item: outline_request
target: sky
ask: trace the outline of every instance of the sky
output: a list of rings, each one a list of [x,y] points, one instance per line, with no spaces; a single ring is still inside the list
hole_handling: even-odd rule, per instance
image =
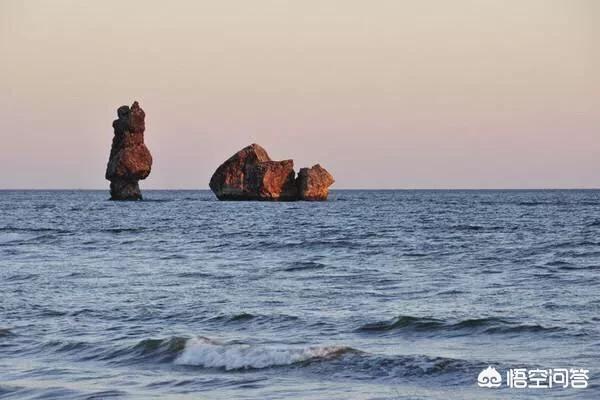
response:
[[[274,159],[294,159],[296,168],[320,163],[335,176],[334,189],[357,188],[415,189],[422,188],[600,188],[600,0],[280,0],[148,1],[137,0],[65,1],[0,0],[0,188],[107,189],[104,173],[113,133],[111,125],[119,106],[138,100],[146,112],[146,143],[155,158],[152,173],[141,185],[142,189],[206,189],[211,175],[221,162],[251,142],[263,145]]]

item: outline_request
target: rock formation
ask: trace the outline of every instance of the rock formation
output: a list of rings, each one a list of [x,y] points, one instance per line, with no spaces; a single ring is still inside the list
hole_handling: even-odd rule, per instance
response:
[[[252,144],[237,152],[217,168],[210,181],[209,186],[219,200],[257,200],[280,201],[309,200],[327,200],[328,188],[334,181],[332,176],[318,164],[311,168],[303,168],[298,178],[295,178],[293,160],[275,161],[271,160],[266,150],[257,144]]]
[[[310,168],[304,168],[300,169],[296,182],[297,182],[298,195],[300,200],[317,201],[327,200],[328,194],[328,187],[334,183],[333,176],[326,170],[318,164],[317,164]]]
[[[138,181],[146,178],[151,173],[152,157],[148,149],[144,144],[145,114],[136,100],[131,107],[121,106],[117,111],[118,119],[113,121],[114,135],[109,159],[106,171],[105,178],[110,181],[111,200],[141,200],[142,197]]]

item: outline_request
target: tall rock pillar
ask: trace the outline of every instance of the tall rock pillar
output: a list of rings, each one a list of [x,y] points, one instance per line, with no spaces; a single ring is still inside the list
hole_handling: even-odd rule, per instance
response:
[[[142,197],[138,181],[146,178],[151,173],[152,159],[150,152],[144,143],[145,119],[145,113],[136,100],[131,107],[121,106],[117,111],[118,119],[113,121],[114,135],[109,159],[106,171],[105,178],[111,182],[110,186],[111,200],[141,200]]]

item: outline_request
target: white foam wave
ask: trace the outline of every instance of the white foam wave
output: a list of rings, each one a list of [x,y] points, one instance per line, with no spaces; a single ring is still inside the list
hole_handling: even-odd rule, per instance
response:
[[[336,346],[312,347],[299,348],[234,344],[222,344],[206,338],[195,338],[188,341],[182,354],[175,360],[175,364],[201,366],[207,368],[223,368],[227,370],[263,368],[289,365],[299,362],[320,358],[329,358],[344,353],[348,348]]]

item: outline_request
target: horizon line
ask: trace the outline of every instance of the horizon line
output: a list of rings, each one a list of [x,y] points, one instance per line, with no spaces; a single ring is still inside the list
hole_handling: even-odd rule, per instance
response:
[[[340,191],[553,191],[600,190],[600,187],[535,187],[515,188],[500,187],[496,188],[340,188],[330,189],[329,192]],[[0,188],[0,192],[3,191],[106,191],[110,190],[106,188]],[[211,192],[210,188],[205,189],[191,188],[154,188],[150,189],[144,189],[141,191],[206,191]]]

